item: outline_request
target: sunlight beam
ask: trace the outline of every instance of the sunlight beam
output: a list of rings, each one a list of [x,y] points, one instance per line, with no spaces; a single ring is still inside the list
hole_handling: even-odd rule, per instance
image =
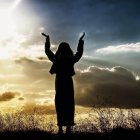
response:
[[[13,13],[15,9],[19,4],[22,0],[14,0],[12,4],[11,3],[10,7],[2,7],[1,5],[0,10],[0,20],[1,18],[0,27],[0,34],[1,40],[6,39],[4,38],[8,38],[15,35],[15,28],[16,28],[13,17]]]
[[[13,4],[12,5],[11,7],[10,5],[10,11],[13,11],[19,4],[22,0],[15,0]]]

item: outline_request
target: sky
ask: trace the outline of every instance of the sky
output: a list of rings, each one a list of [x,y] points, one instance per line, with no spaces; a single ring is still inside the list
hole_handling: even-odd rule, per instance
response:
[[[139,63],[140,57],[140,7],[139,9],[140,2],[137,0],[70,0],[0,0],[0,63],[1,67],[0,72],[0,105],[1,109],[12,108],[10,109],[31,106],[41,107],[47,106],[46,112],[49,113],[54,109],[54,94],[55,96],[54,83],[55,75],[51,75],[49,71],[51,64],[44,52],[44,48],[45,38],[40,34],[43,32],[50,35],[51,45],[52,50],[55,52],[59,44],[63,41],[68,42],[75,53],[79,38],[82,32],[86,33],[84,40],[84,52],[83,56],[79,62],[75,64],[76,75],[73,77],[75,86],[75,102],[77,107],[87,107],[85,108],[96,106],[127,108],[140,108],[140,67]]]

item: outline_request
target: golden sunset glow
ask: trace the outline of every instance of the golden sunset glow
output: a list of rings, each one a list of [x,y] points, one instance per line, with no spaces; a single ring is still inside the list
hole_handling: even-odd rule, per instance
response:
[[[34,89],[36,85],[40,84],[40,80],[39,79],[35,79],[35,75],[31,78],[27,76],[26,72],[25,67],[29,68],[30,59],[25,59],[24,61],[24,57],[35,58],[33,57],[41,56],[44,49],[42,45],[40,44],[36,44],[38,45],[33,44],[34,38],[33,36],[34,32],[32,28],[28,27],[29,31],[26,34],[19,31],[23,31],[27,28],[26,24],[32,25],[30,26],[33,27],[37,24],[33,24],[31,23],[35,21],[30,21],[30,15],[25,12],[26,10],[24,9],[20,10],[21,14],[20,15],[16,14],[19,12],[18,6],[20,5],[21,0],[11,0],[13,1],[6,3],[9,5],[8,6],[1,3],[0,8],[0,20],[1,18],[0,25],[0,62],[1,66],[0,73],[0,106],[1,110],[7,110],[19,108],[23,106],[31,100],[35,104],[43,104],[54,101],[53,100],[53,96],[48,98],[44,98],[45,94],[41,91],[41,87]],[[42,32],[43,28],[44,27],[38,27],[37,35],[41,30]],[[46,93],[49,94],[49,88],[42,88],[43,90],[45,89]],[[28,82],[28,87],[23,84]],[[20,63],[23,63],[24,66],[20,65]],[[30,43],[32,44],[29,43],[29,47],[26,46],[28,46],[28,42],[32,42]],[[17,62],[20,61],[21,56],[21,62]],[[10,93],[12,95],[9,95],[9,91]],[[20,94],[15,94],[18,92]],[[37,66],[36,63],[35,66]],[[45,85],[42,86],[45,87]],[[11,96],[11,98],[8,97]],[[23,57],[23,62],[22,60]]]

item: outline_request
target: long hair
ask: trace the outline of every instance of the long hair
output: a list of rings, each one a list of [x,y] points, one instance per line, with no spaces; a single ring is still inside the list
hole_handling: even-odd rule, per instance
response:
[[[58,47],[58,49],[55,54],[56,58],[67,58],[65,59],[73,57],[74,54],[73,53],[72,49],[71,49],[69,44],[65,42],[61,42]]]

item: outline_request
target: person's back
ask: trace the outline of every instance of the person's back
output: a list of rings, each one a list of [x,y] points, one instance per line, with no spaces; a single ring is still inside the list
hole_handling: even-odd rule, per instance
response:
[[[59,127],[59,133],[61,134],[63,133],[62,126],[66,126],[67,128],[67,133],[70,133],[70,128],[75,124],[74,121],[75,104],[74,97],[74,89],[72,77],[75,73],[74,68],[74,64],[79,61],[83,53],[83,49],[84,41],[82,40],[85,34],[83,34],[79,41],[76,54],[73,54],[73,53],[68,43],[64,42],[60,43],[60,44],[56,53],[54,55],[53,53],[50,49],[50,44],[49,35],[46,39],[45,48],[45,52],[48,57],[53,63],[52,68],[51,66],[50,73],[52,74],[56,74],[55,85],[56,94],[55,97],[55,104],[57,116],[57,124]]]
[[[56,72],[56,75],[71,76],[75,74],[74,69],[74,55],[68,43],[62,42],[59,46],[59,47],[55,55],[54,64],[53,62],[52,71],[53,74],[53,70],[55,74]]]

